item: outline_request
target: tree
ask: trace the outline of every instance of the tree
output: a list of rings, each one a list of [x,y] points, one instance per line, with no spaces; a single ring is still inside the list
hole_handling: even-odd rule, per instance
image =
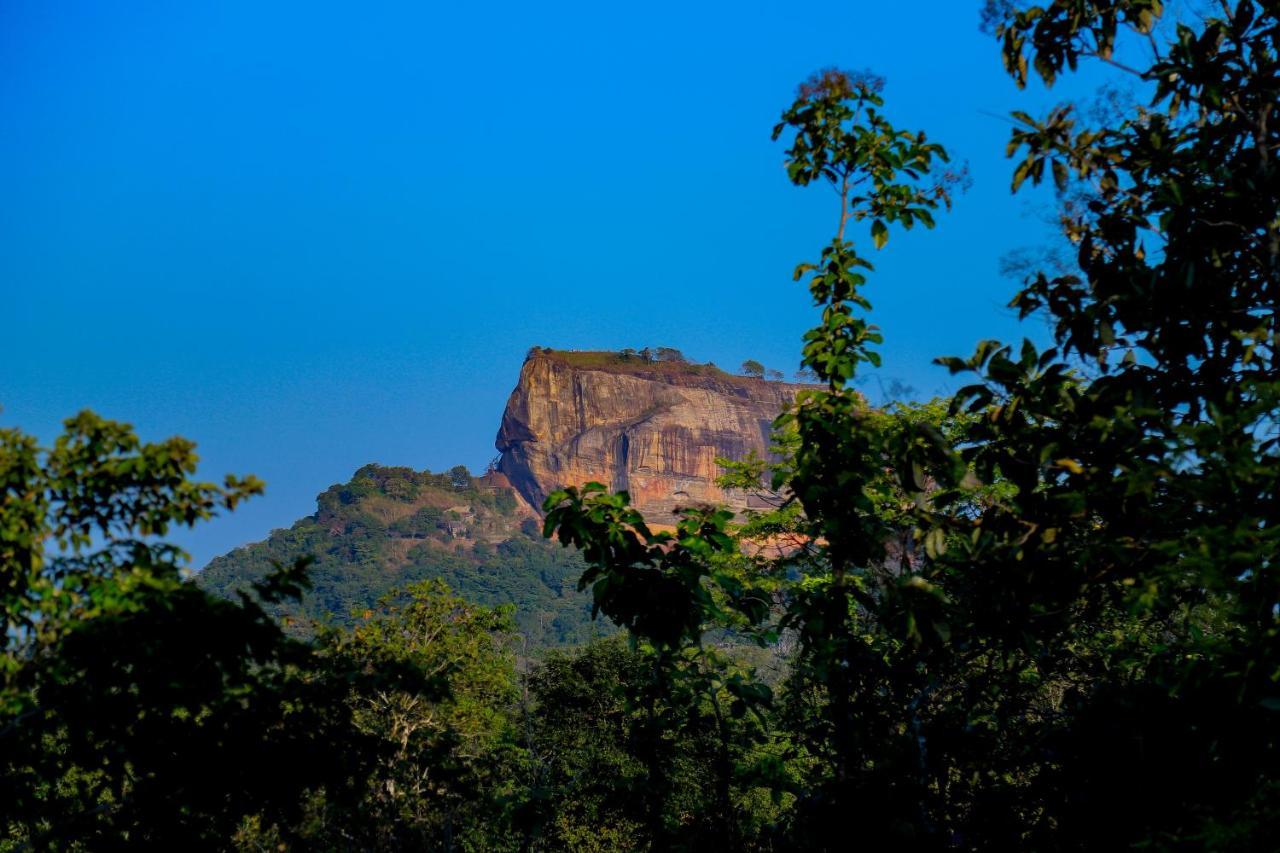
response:
[[[680,350],[669,347],[657,347],[654,353],[654,358],[657,362],[677,364],[684,364],[688,363],[686,358]]]
[[[396,685],[357,683],[347,698],[355,730],[382,746],[363,798],[351,808],[331,807],[327,827],[311,829],[310,841],[347,847],[358,837],[361,849],[443,849],[455,845],[468,849],[503,850],[513,846],[510,803],[515,801],[523,768],[516,742],[516,696],[515,654],[511,651],[512,607],[490,609],[463,601],[438,580],[419,583],[390,594],[351,631],[328,631],[319,642],[322,655],[339,671],[381,670],[405,673],[408,677]]]
[[[930,167],[946,153],[921,135],[898,131],[877,112],[881,102],[873,78],[826,70],[802,85],[774,136],[791,127],[795,134],[787,169],[795,183],[829,180],[841,196],[840,226],[820,265],[801,265],[795,277],[811,274],[810,291],[823,310],[823,325],[806,335],[805,362],[829,387],[799,396],[795,410],[778,422],[781,440],[794,433],[794,461],[774,471],[774,483],[805,509],[788,519],[809,542],[825,542],[802,562],[775,567],[745,554],[725,531],[728,515],[688,510],[674,535],[651,532],[623,494],[605,495],[601,486],[557,492],[547,499],[546,533],[580,546],[590,567],[580,583],[592,586],[598,608],[665,653],[657,683],[677,683],[671,662],[698,643],[711,624],[750,632],[770,617],[780,582],[802,569],[800,583],[785,589],[779,629],[796,631],[800,640],[797,693],[811,686],[821,694],[816,715],[805,715],[802,762],[814,768],[791,830],[798,842],[821,848],[843,842],[851,818],[881,844],[905,840],[926,798],[926,781],[911,771],[915,731],[887,724],[905,690],[879,691],[877,712],[856,717],[853,703],[885,669],[878,661],[892,650],[891,638],[870,636],[859,623],[858,606],[873,606],[872,589],[893,603],[937,600],[931,587],[899,583],[880,568],[891,525],[861,491],[850,493],[849,481],[881,480],[900,443],[912,441],[918,429],[870,432],[862,397],[847,386],[860,362],[878,363],[876,330],[853,313],[870,305],[858,292],[869,264],[844,237],[849,222],[871,219],[872,242],[883,247],[889,224],[932,226],[931,211],[950,202],[947,180],[926,182]],[[752,677],[731,681],[741,710],[768,704],[772,692]],[[760,377],[764,366],[748,360],[742,371]],[[874,762],[862,749],[877,743]],[[767,626],[757,636],[776,636]]]
[[[449,470],[448,475],[453,488],[457,490],[465,490],[471,488],[473,484],[472,476],[466,466],[462,465],[458,465]]]
[[[779,382],[783,381],[784,375],[781,371],[774,369],[769,369],[765,371],[766,378],[770,381]]]
[[[659,808],[660,833],[684,846],[705,849],[735,849],[761,842],[769,820],[777,815],[766,793],[754,791],[750,784],[735,784],[729,794],[733,829],[726,836],[724,815],[720,813],[721,744],[715,711],[698,690],[675,689],[649,705],[655,688],[653,650],[619,636],[551,655],[529,678],[532,709],[530,749],[540,767],[541,784],[551,795],[539,801],[545,811],[540,821],[548,841],[556,849],[613,851],[651,845],[652,809]],[[734,763],[750,764],[758,758],[751,753],[756,719],[745,716],[729,720],[729,750]]]
[[[162,539],[176,525],[192,525],[262,490],[259,480],[228,476],[222,486],[190,480],[197,464],[193,444],[180,438],[144,445],[130,427],[84,412],[65,423],[65,432],[48,450],[14,429],[0,431],[0,530],[0,576],[6,580],[0,600],[6,623],[0,703],[0,817],[7,843],[41,848],[224,845],[246,820],[287,827],[301,819],[306,791],[324,785],[339,802],[360,778],[365,742],[351,733],[332,681],[319,677],[311,649],[287,638],[262,608],[299,593],[305,582],[305,561],[272,573],[236,602],[211,598],[181,578],[182,551]]]
[[[763,378],[765,370],[764,366],[759,362],[752,359],[748,359],[743,362],[740,368],[740,372],[744,375],[755,378]]]
[[[743,573],[736,541],[724,531],[732,513],[705,506],[680,510],[675,532],[652,531],[630,505],[627,493],[609,494],[600,483],[588,483],[581,489],[571,487],[555,491],[545,501],[544,536],[555,534],[563,546],[579,546],[588,565],[578,585],[592,590],[594,609],[630,631],[644,653],[650,672],[644,692],[631,697],[643,713],[643,760],[648,781],[644,809],[646,835],[653,845],[663,850],[679,840],[667,817],[672,797],[680,793],[673,788],[671,745],[662,734],[690,725],[710,725],[715,737],[714,798],[708,816],[715,824],[723,847],[739,847],[743,835],[733,799],[741,763],[735,760],[735,720],[768,704],[772,692],[749,670],[734,666],[703,643],[709,628],[739,627],[748,630],[761,621],[768,608],[767,591],[751,583]],[[680,709],[696,703],[707,708],[707,716],[699,721]]]
[[[593,642],[578,652],[553,654],[530,676],[528,683],[532,703],[530,750],[540,770],[539,781],[546,794],[542,799],[541,831],[556,846],[571,849],[623,850],[644,832],[647,799],[641,792],[645,782],[645,765],[632,737],[637,714],[629,707],[631,691],[643,684],[649,666],[621,639]]]
[[[887,551],[899,531],[871,497],[888,470],[900,470],[902,451],[920,442],[923,423],[907,423],[900,429],[879,429],[850,383],[861,364],[879,365],[880,333],[863,316],[872,307],[861,291],[873,266],[850,239],[850,224],[868,222],[871,245],[883,249],[893,226],[934,225],[933,211],[950,205],[951,175],[932,176],[935,165],[948,159],[944,149],[921,134],[896,129],[882,113],[882,81],[872,76],[827,69],[808,79],[774,130],[774,139],[791,134],[786,170],[793,183],[803,186],[819,180],[833,186],[841,202],[835,235],[817,263],[799,265],[794,278],[806,278],[815,304],[822,309],[822,324],[806,333],[803,362],[827,387],[802,394],[778,426],[795,430],[794,457],[774,474],[774,487],[789,492],[802,508],[810,539],[824,543],[806,569],[805,582],[791,594],[781,623],[798,631],[800,644],[791,693],[816,700],[810,720],[802,720],[802,739],[820,767],[799,807],[794,833],[814,848],[835,846],[846,824],[873,825],[874,845],[915,843],[926,834],[932,780],[920,771],[919,709],[928,693],[911,650],[932,632],[939,595],[935,586],[917,581],[908,560],[892,568]]]

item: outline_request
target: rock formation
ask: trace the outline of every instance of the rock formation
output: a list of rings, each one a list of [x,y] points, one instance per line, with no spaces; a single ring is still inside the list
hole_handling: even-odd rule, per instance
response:
[[[533,507],[540,508],[547,495],[558,487],[598,481],[615,490],[626,490],[649,521],[670,523],[675,507],[704,503],[725,504],[737,510],[747,506],[746,495],[725,492],[714,483],[721,472],[716,457],[741,458],[752,450],[767,457],[771,422],[803,386],[730,375],[710,365],[647,361],[611,353],[559,352],[534,349],[523,365],[518,383],[507,402],[496,444],[501,454],[498,469]]]

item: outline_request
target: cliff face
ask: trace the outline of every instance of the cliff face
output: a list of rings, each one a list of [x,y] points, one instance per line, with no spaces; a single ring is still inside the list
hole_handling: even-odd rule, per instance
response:
[[[533,507],[540,508],[547,494],[558,487],[598,481],[615,490],[628,490],[634,504],[652,522],[670,522],[674,508],[700,503],[723,503],[737,510],[746,506],[745,495],[724,493],[713,481],[721,472],[716,457],[741,458],[752,449],[767,457],[770,423],[803,386],[732,376],[706,366],[645,365],[637,362],[617,362],[598,354],[535,352],[523,365],[518,383],[507,404],[496,443],[501,455],[498,469]]]

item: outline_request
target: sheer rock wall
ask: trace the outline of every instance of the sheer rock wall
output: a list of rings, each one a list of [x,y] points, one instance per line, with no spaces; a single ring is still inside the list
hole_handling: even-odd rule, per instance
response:
[[[614,490],[626,490],[649,522],[670,523],[675,507],[703,503],[725,504],[738,511],[746,506],[746,495],[726,493],[713,482],[721,472],[716,457],[741,458],[752,450],[767,457],[771,422],[804,386],[729,375],[709,368],[691,366],[687,371],[666,364],[649,369],[633,363],[622,368],[577,365],[559,354],[535,353],[528,358],[506,406],[496,444],[501,454],[498,469],[535,509],[553,489],[597,480]]]

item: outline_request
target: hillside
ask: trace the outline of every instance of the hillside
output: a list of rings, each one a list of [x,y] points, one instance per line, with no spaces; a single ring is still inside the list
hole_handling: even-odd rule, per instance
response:
[[[543,539],[535,515],[498,476],[472,478],[462,467],[443,474],[370,464],[358,470],[348,483],[333,486],[317,497],[317,511],[283,530],[274,530],[265,541],[242,547],[215,559],[198,575],[198,583],[211,592],[228,597],[270,571],[273,562],[290,562],[304,554],[316,557],[311,574],[314,586],[300,606],[279,608],[276,615],[291,618],[295,632],[306,633],[310,619],[343,624],[391,590],[419,580],[440,578],[466,599],[486,605],[513,604],[520,630],[533,648],[577,643],[611,630],[607,623],[590,620],[590,595],[575,590],[583,566],[578,554]]]

